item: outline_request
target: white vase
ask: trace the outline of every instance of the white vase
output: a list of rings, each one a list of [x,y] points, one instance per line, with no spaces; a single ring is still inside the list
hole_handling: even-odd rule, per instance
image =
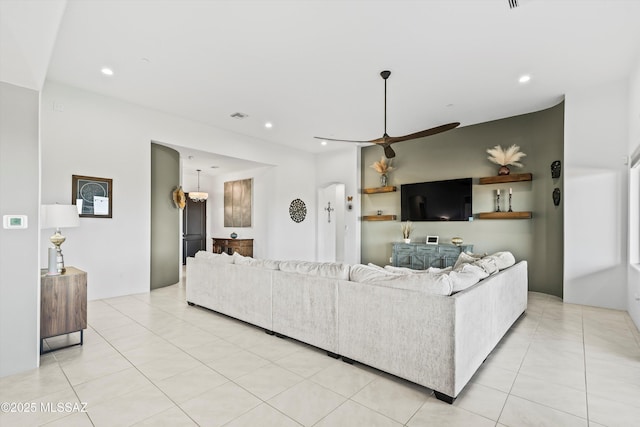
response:
[[[411,239],[410,238],[406,238],[402,240],[404,240],[404,243],[410,243],[411,241]]]

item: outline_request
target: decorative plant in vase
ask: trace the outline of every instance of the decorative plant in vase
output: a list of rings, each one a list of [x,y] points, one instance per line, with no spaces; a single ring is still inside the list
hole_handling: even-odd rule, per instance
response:
[[[524,166],[519,161],[521,158],[526,156],[526,154],[520,151],[520,147],[514,144],[505,150],[499,145],[486,150],[489,155],[488,160],[501,166],[498,171],[498,175],[509,175],[510,173],[509,165],[519,167]]]
[[[410,236],[413,229],[411,221],[408,221],[404,223],[401,223],[401,227],[403,238],[405,243],[410,243]]]
[[[382,187],[386,187],[388,182],[388,173],[394,169],[391,165],[391,160],[388,160],[386,157],[382,156],[380,161],[374,162],[370,167],[374,168],[380,175],[381,185]]]

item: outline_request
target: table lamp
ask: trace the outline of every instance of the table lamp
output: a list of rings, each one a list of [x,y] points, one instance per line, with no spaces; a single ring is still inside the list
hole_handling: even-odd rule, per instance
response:
[[[61,245],[66,239],[60,232],[61,228],[77,227],[80,225],[78,212],[76,205],[64,205],[57,204],[53,205],[43,205],[41,210],[42,228],[55,228],[56,232],[49,238],[55,247],[55,261],[56,269],[54,270],[52,264],[51,255],[49,258],[49,274],[56,274],[52,272],[56,270],[58,274],[63,274],[65,271],[63,255],[61,251]]]

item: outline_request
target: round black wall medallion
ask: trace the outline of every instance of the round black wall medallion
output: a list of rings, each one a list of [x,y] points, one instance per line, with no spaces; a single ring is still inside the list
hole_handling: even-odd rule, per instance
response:
[[[294,199],[291,203],[289,207],[289,213],[291,218],[294,222],[298,223],[302,222],[306,218],[307,210],[305,203],[300,199]]]

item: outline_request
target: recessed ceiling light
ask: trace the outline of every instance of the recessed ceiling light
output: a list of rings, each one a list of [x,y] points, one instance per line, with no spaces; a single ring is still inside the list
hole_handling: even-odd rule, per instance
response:
[[[102,74],[109,76],[112,76],[114,73],[112,69],[107,67],[103,67],[101,70]]]
[[[265,127],[269,129],[273,127],[273,124],[270,122],[266,122],[265,125]]]
[[[322,140],[321,143],[321,145],[325,146],[327,145],[327,141],[326,140]]]
[[[527,74],[526,75],[522,75],[519,79],[519,83],[526,83],[530,81],[531,80],[531,76]]]

